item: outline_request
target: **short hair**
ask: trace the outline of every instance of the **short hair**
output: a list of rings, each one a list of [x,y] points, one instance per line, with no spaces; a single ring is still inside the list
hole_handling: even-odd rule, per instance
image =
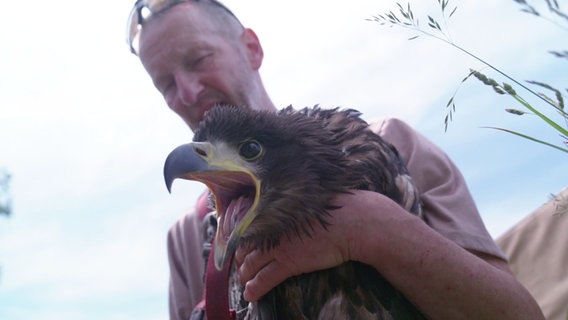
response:
[[[215,0],[193,0],[193,2],[197,4],[204,9],[204,10],[214,21],[216,26],[220,26],[219,30],[223,32],[229,33],[233,33],[236,31],[241,32],[244,28],[243,24],[240,21],[236,16],[236,15],[220,2]]]
[[[190,2],[203,9],[203,11],[210,16],[216,26],[223,26],[217,30],[229,34],[235,34],[235,31],[240,31],[245,28],[233,12],[218,0],[172,0],[160,1],[138,0],[131,11],[128,22],[128,35],[127,40],[133,53],[137,54],[138,39],[141,31],[144,24],[156,17],[161,15],[179,4]]]

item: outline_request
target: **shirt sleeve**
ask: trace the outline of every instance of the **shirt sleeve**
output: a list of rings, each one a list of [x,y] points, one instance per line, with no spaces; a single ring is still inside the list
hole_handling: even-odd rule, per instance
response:
[[[386,118],[371,124],[371,129],[396,147],[419,191],[422,204],[425,222],[431,227],[445,237],[466,249],[492,255],[506,260],[505,256],[488,232],[483,222],[461,173],[452,161],[441,149],[401,120],[392,118]]]
[[[204,264],[202,256],[203,245],[202,228],[202,222],[196,210],[189,213],[180,218],[169,230],[167,244],[170,272],[169,297],[169,305],[170,319],[175,320],[187,320],[195,305],[201,300],[203,292],[203,274]]]
[[[500,236],[496,241],[508,256],[511,268],[518,279],[534,297],[543,311],[546,319],[568,320],[568,279],[567,275],[568,257],[567,251],[568,237],[568,188],[566,188]]]

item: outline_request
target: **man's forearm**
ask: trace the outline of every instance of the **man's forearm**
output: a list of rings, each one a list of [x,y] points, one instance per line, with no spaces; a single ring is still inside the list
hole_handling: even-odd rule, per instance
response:
[[[370,230],[357,232],[373,236],[367,238],[354,258],[374,266],[380,272],[427,316],[432,319],[545,319],[540,309],[530,294],[514,277],[505,261],[489,256],[477,256],[460,247],[437,233],[416,217],[395,212],[398,208],[394,208],[375,216],[381,216],[380,221],[363,224],[368,228],[375,228],[374,233]]]

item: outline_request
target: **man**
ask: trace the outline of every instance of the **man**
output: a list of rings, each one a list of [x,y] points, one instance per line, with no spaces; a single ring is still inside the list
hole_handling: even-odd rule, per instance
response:
[[[403,212],[399,206],[384,196],[373,192],[355,191],[351,194],[338,196],[335,203],[342,207],[331,212],[333,225],[327,230],[317,230],[313,238],[304,239],[300,246],[297,240],[282,239],[280,246],[263,254],[253,248],[239,248],[236,255],[240,281],[246,284],[244,295],[247,300],[255,301],[289,276],[331,267],[349,260],[357,260],[373,266],[425,314],[430,319],[543,319],[542,314],[534,300],[513,276],[503,255],[485,229],[462,176],[445,154],[430,142],[399,120],[387,119],[372,125],[375,131],[397,147],[421,193],[426,222]],[[263,50],[253,30],[244,27],[228,9],[214,0],[162,1],[139,1],[134,8],[130,25],[132,50],[136,53],[170,108],[182,118],[192,130],[196,129],[205,112],[215,104],[222,103],[257,109],[276,110],[263,85],[259,72],[263,59]],[[190,213],[177,222],[170,231],[168,241],[171,274],[170,297],[170,314],[172,319],[187,319],[203,290],[200,227],[199,214]],[[152,15],[144,16],[146,10]]]

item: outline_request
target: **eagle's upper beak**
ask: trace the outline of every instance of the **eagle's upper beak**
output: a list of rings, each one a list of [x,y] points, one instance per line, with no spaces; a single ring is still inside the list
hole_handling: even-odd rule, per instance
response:
[[[258,202],[260,189],[260,182],[253,173],[253,169],[232,150],[224,145],[216,145],[206,142],[195,142],[179,146],[168,155],[164,167],[164,174],[166,186],[170,192],[173,181],[177,178],[199,181],[207,185],[214,195],[218,221],[215,243],[214,259],[216,268],[221,271],[236,249],[239,240],[251,223],[256,215],[256,208]]]

